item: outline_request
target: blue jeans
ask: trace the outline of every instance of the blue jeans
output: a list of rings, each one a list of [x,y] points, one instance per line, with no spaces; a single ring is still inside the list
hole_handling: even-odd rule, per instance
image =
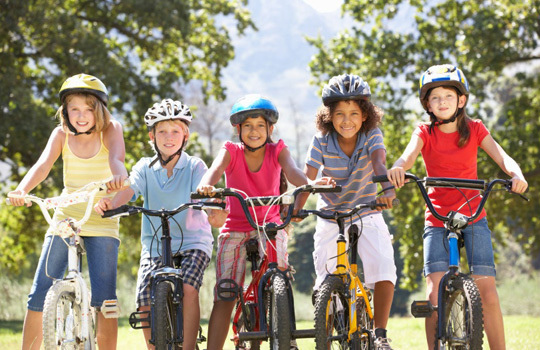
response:
[[[491,238],[491,232],[488,227],[487,219],[483,218],[477,222],[468,226],[463,232],[466,253],[471,273],[475,275],[492,276],[496,275],[493,250]],[[448,241],[446,237],[446,229],[443,227],[437,227],[425,226],[423,235],[424,243],[424,275],[426,276],[434,272],[444,272],[448,270],[449,260],[449,252]]]
[[[119,240],[111,237],[83,237],[86,252],[92,297],[91,305],[95,307],[101,307],[104,300],[116,300],[116,282]],[[60,236],[49,235],[45,238],[39,262],[35,274],[33,284],[28,299],[27,308],[32,311],[42,312],[46,295],[53,282],[53,278],[58,279],[62,279],[68,266],[68,250],[67,243],[63,242]]]

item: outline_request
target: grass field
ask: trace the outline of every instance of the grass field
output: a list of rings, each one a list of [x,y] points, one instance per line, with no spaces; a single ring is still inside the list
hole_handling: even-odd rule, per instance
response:
[[[505,321],[507,348],[509,350],[540,349],[540,317],[522,316],[506,316]],[[410,350],[423,350],[427,348],[425,342],[423,320],[411,318],[392,318],[389,322],[389,336],[392,340],[393,349]],[[22,321],[0,321],[0,349],[19,349],[21,344]],[[126,318],[121,318],[120,323],[118,349],[133,350],[145,350],[144,341],[141,330],[134,330],[130,328]],[[315,348],[313,339],[298,339],[298,345],[300,350],[310,350]],[[297,324],[297,329],[304,329],[313,327],[312,322],[302,321]],[[227,342],[223,350],[230,350],[235,349],[231,342]],[[206,322],[203,326],[204,334],[206,334]],[[263,349],[268,349],[268,344],[264,343]],[[489,349],[486,343],[483,349]],[[484,343],[488,342],[484,337]],[[204,342],[201,348],[205,348]]]

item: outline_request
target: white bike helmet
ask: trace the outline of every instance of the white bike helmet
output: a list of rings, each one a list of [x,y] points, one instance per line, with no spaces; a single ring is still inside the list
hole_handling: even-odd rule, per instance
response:
[[[469,93],[469,84],[463,72],[457,67],[450,64],[445,64],[439,65],[432,66],[422,74],[419,83],[420,91],[419,91],[421,103],[427,112],[427,104],[426,97],[431,89],[442,86],[456,88],[460,94],[468,97]]]
[[[192,120],[192,115],[189,107],[185,105],[179,101],[175,101],[171,99],[163,99],[160,103],[156,103],[151,107],[147,111],[144,117],[145,123],[150,130],[156,123],[167,120],[173,120],[178,119],[183,121],[189,126]]]

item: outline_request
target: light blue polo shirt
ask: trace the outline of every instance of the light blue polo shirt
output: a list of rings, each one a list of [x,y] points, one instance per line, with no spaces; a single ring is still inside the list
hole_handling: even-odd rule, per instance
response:
[[[200,181],[207,170],[205,163],[197,157],[190,156],[183,151],[180,158],[175,166],[171,177],[167,177],[167,170],[161,166],[159,161],[149,168],[153,158],[142,158],[132,169],[130,175],[131,187],[135,193],[133,200],[140,196],[144,199],[143,207],[158,210],[162,208],[172,210],[185,203],[191,202],[190,194],[195,191]],[[182,251],[193,249],[203,250],[211,259],[213,246],[213,238],[210,225],[205,212],[190,208],[177,214],[169,219],[171,236],[171,242],[173,254],[181,247]],[[142,245],[141,257],[161,257],[161,221],[159,217],[149,217],[142,215],[141,241]],[[156,238],[154,238],[154,229],[157,229]]]
[[[378,127],[366,133],[358,133],[357,142],[352,157],[348,157],[340,148],[337,137],[337,132],[333,131],[326,135],[318,134],[313,137],[306,159],[306,164],[322,171],[322,176],[332,177],[343,190],[339,193],[321,193],[319,199],[317,207],[335,210],[347,209],[363,203],[367,203],[375,199],[378,185],[372,182],[373,170],[371,159],[372,153],[378,149],[385,149],[382,132]],[[370,210],[361,212],[361,216],[376,212]]]

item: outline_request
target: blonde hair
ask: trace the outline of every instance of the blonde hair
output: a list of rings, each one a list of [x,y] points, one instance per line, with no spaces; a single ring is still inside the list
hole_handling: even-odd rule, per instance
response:
[[[154,134],[154,138],[155,136],[155,132],[156,128],[160,123],[167,122],[173,122],[181,126],[185,134],[185,140],[183,146],[182,146],[184,150],[186,146],[187,146],[190,134],[189,125],[188,127],[187,123],[180,119],[171,119],[167,120],[164,120],[160,121],[153,125],[150,131]],[[153,147],[154,147],[154,143],[152,140],[148,140],[149,144]]]
[[[86,104],[92,108],[94,113],[95,121],[95,131],[99,133],[104,130],[110,125],[111,115],[106,106],[101,100],[92,94],[82,93],[74,93],[66,96],[64,102],[58,109],[56,113],[55,117],[59,119],[60,125],[65,132],[69,132],[68,126],[66,125],[66,121],[64,117],[64,109],[70,101],[74,96],[79,96],[85,98]]]

